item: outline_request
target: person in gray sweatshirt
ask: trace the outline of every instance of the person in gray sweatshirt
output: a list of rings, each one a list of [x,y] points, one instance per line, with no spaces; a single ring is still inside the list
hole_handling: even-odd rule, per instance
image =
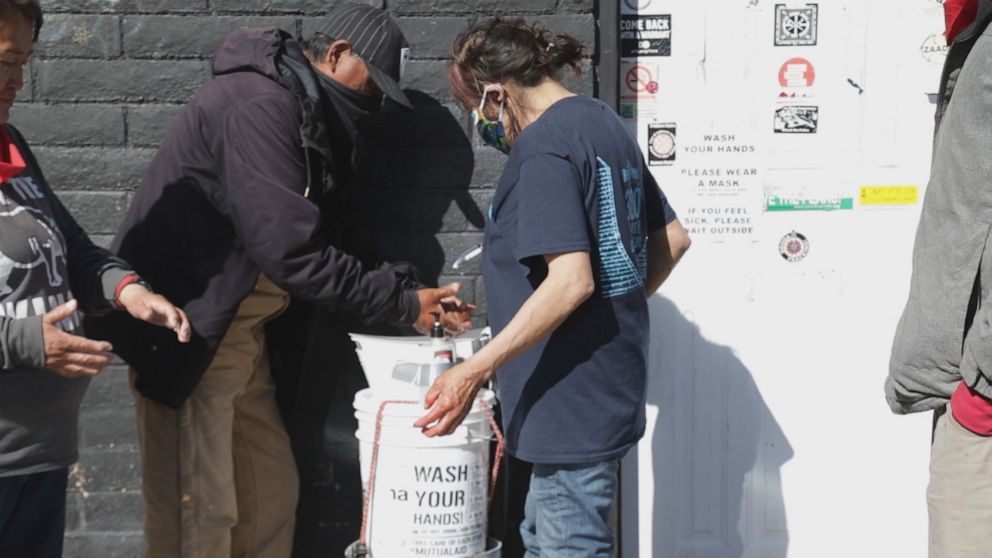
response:
[[[77,460],[77,423],[79,406],[91,376],[103,370],[110,361],[111,344],[86,338],[81,326],[80,311],[95,313],[126,311],[136,318],[173,329],[182,342],[190,338],[190,326],[185,314],[160,295],[153,294],[127,263],[93,244],[51,190],[22,135],[7,122],[12,104],[23,85],[23,72],[42,23],[42,12],[37,0],[0,0],[0,557],[61,557],[65,515],[65,498],[69,466]]]
[[[992,521],[992,279],[992,167],[987,153],[992,139],[992,94],[988,76],[992,74],[992,0],[946,1],[949,49],[943,72],[937,110],[931,174],[916,235],[910,293],[894,339],[885,394],[892,411],[900,414],[935,410],[928,491],[929,558],[985,558],[991,554],[988,527]]]

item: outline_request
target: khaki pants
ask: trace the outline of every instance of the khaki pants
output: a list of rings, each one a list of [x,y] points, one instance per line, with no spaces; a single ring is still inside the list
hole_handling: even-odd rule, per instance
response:
[[[244,299],[211,364],[191,397],[177,410],[135,394],[143,479],[142,484],[146,516],[145,531],[148,558],[286,558],[291,554],[298,490],[298,478],[287,434],[278,412],[265,346],[264,323],[285,309],[289,297],[262,275],[253,293]]]
[[[989,528],[992,524],[992,438],[977,435],[962,427],[953,417],[948,407],[935,423],[930,465],[930,480],[927,490],[929,514],[929,558],[987,558],[992,552]]]

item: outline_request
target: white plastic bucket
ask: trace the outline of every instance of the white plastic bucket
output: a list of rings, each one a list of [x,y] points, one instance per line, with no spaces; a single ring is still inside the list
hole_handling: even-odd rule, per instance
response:
[[[356,346],[356,351],[370,388],[379,396],[403,399],[422,397],[425,387],[411,384],[408,378],[397,377],[394,373],[399,365],[429,363],[434,359],[431,338],[423,336],[382,336],[351,333],[350,336]],[[466,359],[488,341],[490,334],[489,328],[469,330],[454,340],[456,356],[461,359]]]
[[[486,550],[472,558],[501,558],[502,543],[498,540],[491,538],[488,541]],[[362,555],[357,552],[358,544],[357,540],[345,549],[344,556],[346,558],[374,558],[370,553],[368,554]]]
[[[427,412],[421,404],[390,403],[383,410],[375,478],[364,532],[370,555],[376,558],[408,558],[419,557],[470,558],[486,553],[487,500],[489,485],[489,445],[493,434],[487,416],[477,401],[463,423],[449,436],[428,438],[412,424]],[[376,418],[383,400],[371,388],[356,393],[355,402],[363,489],[368,497],[370,472],[376,429]],[[495,394],[484,389],[479,395],[491,409]]]

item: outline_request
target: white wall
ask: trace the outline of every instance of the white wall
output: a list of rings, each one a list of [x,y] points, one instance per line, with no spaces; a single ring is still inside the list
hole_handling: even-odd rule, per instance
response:
[[[648,434],[624,463],[622,556],[700,558],[924,557],[926,552],[926,489],[930,415],[901,417],[890,414],[882,392],[892,335],[907,293],[913,237],[928,173],[934,106],[926,95],[938,91],[941,56],[942,7],[936,0],[823,0],[817,3],[816,45],[775,46],[776,3],[768,0],[619,0],[624,14],[671,15],[670,55],[623,59],[644,66],[639,75],[651,75],[658,88],[641,85],[634,118],[627,120],[649,157],[649,132],[675,123],[675,161],[655,152],[652,171],[693,236],[694,248],[652,302],[653,339]],[[789,104],[818,107],[816,133],[774,133],[776,111]],[[797,56],[810,61],[816,75],[810,87],[781,87],[778,77],[782,63]],[[865,203],[897,190],[875,190],[862,197],[862,186],[917,186],[917,202],[876,206]],[[780,254],[780,241],[793,230],[809,241],[804,258],[789,262]],[[773,195],[781,202],[839,208],[834,210],[769,211]],[[804,3],[784,3],[785,10],[813,9]]]

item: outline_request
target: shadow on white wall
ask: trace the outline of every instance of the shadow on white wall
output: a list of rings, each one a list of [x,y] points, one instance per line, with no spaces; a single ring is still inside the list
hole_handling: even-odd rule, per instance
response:
[[[707,341],[689,315],[684,314],[671,300],[657,295],[650,300],[652,334],[647,401],[648,425],[644,441],[623,462],[623,557],[686,558],[786,558],[789,539],[780,469],[793,455],[793,450],[758,390],[751,373],[730,348]],[[802,373],[802,363],[796,363],[796,373]]]

